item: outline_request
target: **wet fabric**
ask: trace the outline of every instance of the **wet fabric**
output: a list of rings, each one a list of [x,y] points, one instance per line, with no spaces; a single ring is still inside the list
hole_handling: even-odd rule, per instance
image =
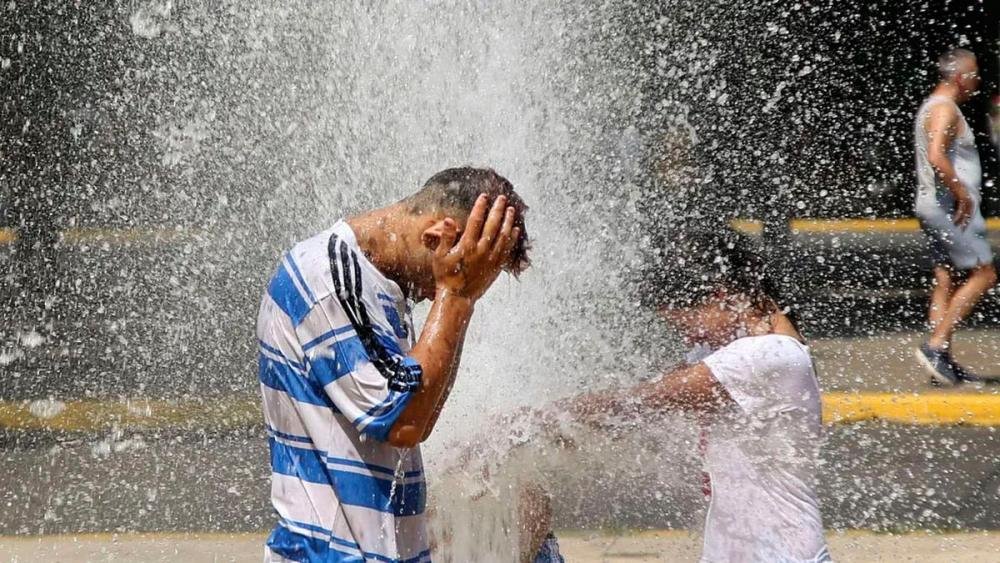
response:
[[[987,239],[986,223],[977,207],[976,215],[965,228],[954,224],[950,214],[941,213],[931,217],[920,218],[920,225],[929,246],[931,262],[936,266],[944,266],[957,271],[967,271],[982,265],[989,264],[993,261],[993,254]],[[952,195],[942,194],[943,208],[954,209],[954,204]]]
[[[935,265],[946,265],[958,270],[968,270],[980,265],[991,263],[993,258],[991,250],[986,238],[986,223],[980,209],[982,172],[979,154],[972,131],[958,106],[951,100],[942,96],[929,96],[918,111],[915,122],[914,131],[916,158],[916,171],[918,183],[914,211],[929,242],[932,260]],[[929,136],[926,127],[930,109],[937,104],[951,105],[959,118],[959,130],[946,153],[960,181],[966,188],[974,204],[971,218],[966,227],[955,226],[952,216],[955,208],[955,200],[950,191],[941,182],[928,157]]]
[[[741,561],[777,563],[829,561],[815,485],[816,468],[821,435],[821,413],[819,389],[808,348],[791,337],[773,334],[741,338],[709,355],[703,361],[736,404],[732,411],[718,416],[708,428],[705,462],[711,481],[710,504],[705,524],[703,562]]]
[[[283,258],[264,295],[258,316],[259,376],[269,443],[272,474],[271,499],[278,521],[267,542],[270,561],[404,561],[417,563],[430,560],[424,517],[426,490],[420,448],[398,449],[385,442],[391,428],[421,381],[420,365],[407,356],[413,337],[409,306],[400,288],[381,274],[359,249],[348,224],[339,222],[332,228],[294,246]]]

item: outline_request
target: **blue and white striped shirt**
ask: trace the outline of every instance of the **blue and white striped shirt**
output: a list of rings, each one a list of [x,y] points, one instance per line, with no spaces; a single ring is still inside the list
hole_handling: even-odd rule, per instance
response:
[[[424,517],[426,491],[420,450],[395,448],[386,442],[389,431],[419,385],[422,370],[407,354],[412,344],[413,332],[407,300],[398,286],[379,272],[364,256],[350,227],[342,220],[328,230],[298,244],[285,254],[262,300],[258,318],[259,375],[269,439],[272,474],[271,500],[279,520],[267,542],[269,560],[317,561],[328,562],[394,561],[419,562],[430,561]]]

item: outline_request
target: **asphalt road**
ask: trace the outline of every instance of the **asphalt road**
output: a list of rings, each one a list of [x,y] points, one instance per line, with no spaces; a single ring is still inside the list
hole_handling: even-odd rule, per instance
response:
[[[265,436],[256,431],[237,431],[218,435],[193,433],[173,435],[111,435],[64,442],[40,440],[22,445],[8,444],[0,455],[0,507],[0,534],[43,534],[106,531],[261,531],[271,525]],[[995,459],[1000,446],[995,428],[913,427],[866,423],[828,427],[820,476],[820,489],[826,525],[833,528],[864,528],[878,530],[1000,528],[1000,466]],[[592,462],[602,451],[580,451],[558,470],[545,472],[554,500],[556,527],[569,529],[689,527],[701,521],[704,504],[700,491],[700,469],[694,442],[678,438],[670,452],[658,448],[653,441],[630,450],[606,450],[597,470]]]

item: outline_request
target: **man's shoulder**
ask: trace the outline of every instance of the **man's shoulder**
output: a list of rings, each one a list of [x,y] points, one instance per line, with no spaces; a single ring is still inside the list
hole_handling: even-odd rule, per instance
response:
[[[307,278],[307,281],[312,281],[309,277],[319,277],[324,279],[330,275],[331,267],[328,246],[333,232],[332,228],[316,234],[295,244],[288,250],[287,255]]]
[[[330,238],[333,234],[333,228],[328,228],[296,243],[288,251],[295,254],[318,253],[326,254],[328,245]]]
[[[729,366],[729,371],[723,370],[723,375],[728,375],[727,381],[722,382],[731,394],[735,392],[743,397],[744,401],[738,401],[745,410],[752,411],[767,405],[771,408],[784,408],[789,407],[814,409],[818,397],[812,360],[808,347],[792,337],[778,334],[742,337],[720,350],[727,350],[728,357],[720,360]],[[731,373],[733,369],[743,371],[738,374]],[[734,391],[732,384],[737,386]]]
[[[331,234],[331,230],[327,230],[295,244],[283,254],[276,273],[269,288],[272,298],[279,302],[290,301],[294,306],[295,314],[290,314],[297,326],[318,304],[328,301],[332,292],[331,265],[327,250],[327,241]]]
[[[956,119],[961,115],[961,111],[955,101],[947,97],[938,95],[931,95],[924,99],[921,105],[918,115],[939,117],[944,116],[952,119]]]

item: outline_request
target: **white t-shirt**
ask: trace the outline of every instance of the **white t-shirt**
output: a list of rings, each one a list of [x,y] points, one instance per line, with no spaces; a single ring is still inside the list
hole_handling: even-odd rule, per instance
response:
[[[821,413],[819,389],[808,348],[789,336],[771,334],[738,339],[702,360],[736,404],[731,413],[718,416],[709,429],[705,461],[711,484],[711,500],[706,522],[702,562],[765,562],[772,563],[829,561],[815,486],[815,477],[821,433]]]

